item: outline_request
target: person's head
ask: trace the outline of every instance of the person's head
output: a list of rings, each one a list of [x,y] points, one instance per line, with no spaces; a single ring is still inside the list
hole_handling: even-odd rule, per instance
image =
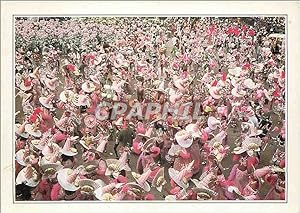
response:
[[[74,165],[74,157],[72,156],[67,156],[63,154],[61,156],[61,160],[64,167],[65,168],[72,168]]]

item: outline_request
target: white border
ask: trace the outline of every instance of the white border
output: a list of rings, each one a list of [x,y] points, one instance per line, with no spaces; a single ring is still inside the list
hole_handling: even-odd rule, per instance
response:
[[[24,211],[24,207],[31,212],[40,212],[43,210],[59,212],[65,211],[78,212],[84,211],[88,208],[90,212],[109,211],[114,212],[125,211],[132,212],[136,211],[143,212],[153,211],[158,212],[166,212],[198,211],[213,212],[217,211],[228,212],[250,212],[267,210],[269,212],[299,212],[299,190],[299,173],[297,169],[299,168],[297,152],[299,149],[299,138],[297,116],[299,113],[299,109],[296,104],[297,98],[295,90],[291,91],[292,88],[297,88],[299,77],[297,70],[297,61],[300,57],[295,50],[299,50],[299,33],[298,29],[299,23],[299,2],[132,2],[77,2],[1,2],[1,90],[1,193],[1,212],[15,212]],[[289,169],[288,182],[288,203],[280,203],[276,202],[272,203],[223,203],[188,203],[184,202],[172,203],[164,203],[158,202],[146,203],[90,203],[86,204],[78,203],[67,204],[62,201],[60,204],[54,204],[50,202],[46,204],[38,202],[22,204],[12,204],[12,192],[11,185],[13,184],[12,169],[12,165],[13,153],[11,144],[11,140],[13,133],[11,128],[13,119],[12,110],[14,96],[9,98],[9,94],[13,94],[13,74],[12,65],[13,53],[11,45],[12,43],[12,31],[13,15],[37,15],[64,14],[62,15],[73,14],[83,15],[90,14],[115,14],[126,15],[130,14],[133,16],[143,14],[175,15],[180,14],[197,14],[201,15],[220,14],[228,15],[233,14],[242,14],[237,16],[260,14],[267,14],[271,15],[276,14],[288,15],[288,47],[289,51],[288,56],[288,77],[289,81],[288,96],[288,127],[288,138],[289,143],[288,150],[289,156],[288,165]]]

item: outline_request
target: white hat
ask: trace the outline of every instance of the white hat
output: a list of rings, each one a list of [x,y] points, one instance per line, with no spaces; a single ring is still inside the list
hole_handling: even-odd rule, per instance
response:
[[[77,136],[68,138],[67,139],[62,149],[61,148],[61,153],[67,156],[74,156],[78,154],[78,152],[76,148],[72,147],[72,142],[76,140],[79,137]]]
[[[238,87],[234,87],[231,92],[233,96],[238,97],[242,97],[246,95],[246,91],[244,90],[239,89]]]
[[[185,130],[181,130],[179,131],[175,134],[175,138],[178,144],[182,147],[187,148],[191,146],[193,142],[193,139],[191,134]]]
[[[40,138],[42,134],[40,130],[39,129],[39,124],[26,124],[25,127],[25,131],[29,133],[31,135],[38,138],[39,136]]]
[[[40,180],[38,178],[38,172],[29,164],[18,173],[16,180],[16,184],[21,184],[23,183],[28,186],[33,187],[34,187],[38,185]]]
[[[168,170],[170,178],[174,180],[176,184],[183,188],[183,189],[187,189],[189,186],[189,184],[187,180],[185,179],[187,174],[192,170],[192,168],[194,161],[192,161],[192,162],[185,167],[185,168],[180,171],[178,171],[173,168],[169,168],[169,170]]]
[[[221,121],[212,116],[211,115],[208,119],[207,124],[208,122],[208,127],[212,130],[218,129],[217,128],[220,124],[221,126]]]
[[[29,136],[29,135],[25,130],[25,125],[27,124],[26,120],[23,124],[15,124],[15,133],[20,136],[24,138],[28,138]]]
[[[96,87],[92,82],[90,82],[86,81],[86,82],[82,84],[82,90],[87,93],[91,93],[91,92],[95,91]]]
[[[79,183],[79,178],[78,173],[79,175],[79,170],[78,168],[74,170],[73,170],[69,168],[66,168],[59,171],[57,176],[58,182],[62,188],[63,187],[65,190],[70,191],[76,191],[80,188]]]
[[[69,101],[73,100],[74,96],[74,92],[70,90],[65,90],[61,92],[60,95],[60,100],[65,103],[67,102],[71,102]]]
[[[51,94],[46,97],[40,97],[39,100],[41,104],[45,107],[49,109],[53,108],[53,104],[51,102],[54,97],[54,96],[55,95]]]
[[[139,185],[147,192],[149,192],[151,188],[150,187],[149,182],[148,184],[147,180],[149,177],[151,173],[151,170],[149,169],[141,175],[134,172],[132,172],[132,175],[138,184]]]

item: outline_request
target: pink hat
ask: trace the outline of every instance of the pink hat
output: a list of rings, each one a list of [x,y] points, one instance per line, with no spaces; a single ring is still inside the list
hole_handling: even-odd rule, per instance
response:
[[[217,110],[218,114],[222,116],[226,116],[227,118],[228,114],[228,107],[226,106],[221,106],[217,108]]]
[[[98,71],[95,75],[91,75],[90,78],[95,84],[100,84],[100,80],[99,79],[101,75],[100,71],[99,73]]]
[[[77,93],[72,100],[73,103],[77,106],[90,106],[90,102],[88,97],[85,95],[80,95],[82,94],[77,95]]]
[[[32,89],[33,85],[31,80],[29,79],[25,79],[21,82],[20,87],[20,89],[24,91],[28,91]]]
[[[151,127],[147,129],[145,133],[146,134],[138,134],[139,136],[148,138],[149,139],[151,137],[153,129],[152,127]]]
[[[72,147],[72,143],[79,137],[77,136],[73,137],[69,137],[66,141],[62,149],[61,150],[62,154],[63,154],[67,156],[74,156],[78,154],[78,152],[76,148]]]
[[[170,178],[175,181],[175,183],[184,189],[187,189],[189,185],[188,180],[186,178],[190,172],[191,172],[194,161],[192,161],[192,162],[185,167],[185,168],[180,171],[178,171],[173,168],[169,168],[169,170],[168,170]]]
[[[185,128],[185,130],[191,134],[193,136],[191,137],[197,138],[201,137],[201,132],[199,128],[199,124],[197,123],[193,124],[188,124]]]
[[[22,123],[24,124],[15,124],[15,133],[20,136],[24,138],[28,138],[29,136],[30,135],[26,132],[25,131],[25,126],[27,123],[27,121],[26,121],[24,122]]]
[[[40,97],[39,100],[41,104],[45,107],[50,109],[53,108],[53,104],[51,102],[54,97],[54,96],[55,95],[51,94],[46,97]]]
[[[39,136],[40,138],[42,134],[40,130],[39,129],[39,123],[36,123],[32,124],[26,124],[25,127],[25,131],[31,135],[38,138]]]
[[[63,187],[65,190],[70,191],[76,191],[80,188],[79,183],[79,175],[78,177],[81,168],[78,168],[74,170],[67,168],[66,168],[59,171],[57,177],[58,182],[62,188]]]
[[[210,88],[209,86],[209,90],[210,96],[214,98],[215,99],[220,99],[222,96],[223,95],[219,93],[220,88],[215,86],[211,86]]]
[[[63,117],[59,120],[55,118],[54,119],[56,127],[62,131],[66,132],[64,131],[66,131],[67,123],[69,121],[69,117],[65,116],[66,117]]]
[[[57,85],[56,86],[56,82],[58,81],[58,78],[56,78],[50,79],[46,78],[45,83],[48,88],[53,91],[55,90]]]
[[[58,144],[52,142],[48,142],[44,147],[42,150],[42,154],[45,156],[53,155],[54,154],[61,149]]]
[[[97,124],[97,120],[95,116],[93,115],[87,115],[86,117],[85,115],[84,121],[85,125],[89,128],[94,128]]]
[[[242,97],[246,95],[246,91],[244,90],[239,89],[238,85],[237,87],[234,87],[231,92],[232,95],[236,97]]]
[[[208,127],[212,130],[218,129],[217,128],[220,124],[221,126],[221,121],[217,119],[216,118],[211,116],[210,118],[209,116],[207,123],[208,123]]]
[[[138,184],[139,185],[147,192],[149,192],[151,188],[150,187],[150,186],[147,181],[147,180],[149,177],[151,173],[151,169],[149,169],[141,175],[134,172],[132,172],[132,175]]]
[[[18,173],[16,180],[16,184],[20,184],[25,183],[25,185],[32,187],[34,187],[38,185],[40,181],[40,179],[38,177],[38,173],[35,169],[34,167],[33,167],[29,164]]]
[[[103,138],[102,138],[98,141],[98,145],[96,149],[98,151],[101,153],[103,153],[103,152],[105,149],[106,145],[108,142],[107,137]]]
[[[189,132],[188,132],[185,130],[181,130],[179,131],[175,134],[175,138],[178,144],[182,147],[187,148],[191,146],[193,142],[193,139]]]
[[[164,168],[160,168],[159,170],[154,177],[152,182],[152,186],[155,187],[156,187],[156,188],[160,193],[162,190],[163,185],[165,185],[167,183],[164,176]]]

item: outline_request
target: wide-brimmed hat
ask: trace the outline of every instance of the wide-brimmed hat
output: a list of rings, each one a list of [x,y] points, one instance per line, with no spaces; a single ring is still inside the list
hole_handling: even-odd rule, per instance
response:
[[[211,200],[213,197],[217,196],[217,192],[214,191],[210,189],[206,188],[202,187],[204,188],[198,188],[196,187],[192,189],[197,195],[197,200]]]
[[[82,90],[87,93],[91,93],[91,92],[95,91],[96,87],[92,82],[86,81],[86,82],[82,84]]]
[[[88,179],[81,179],[78,181],[79,187],[80,185],[80,190],[82,193],[89,194],[89,195],[95,193],[93,192],[99,188],[99,185],[94,180]]]
[[[85,149],[89,150],[92,148],[90,146],[93,142],[92,138],[89,136],[85,136],[87,137],[83,137],[79,142]]]
[[[239,147],[235,147],[233,151],[234,154],[241,154],[245,152],[247,152],[248,155],[251,156],[255,153],[253,152],[259,152],[260,150],[261,143],[261,139],[259,138],[246,137],[244,141],[243,141],[241,146]]]
[[[16,180],[16,184],[21,184],[23,183],[28,186],[33,187],[37,186],[38,185],[40,180],[38,176],[38,173],[34,167],[33,167],[29,164],[18,173]]]
[[[133,172],[132,171],[132,175],[135,180],[138,184],[140,186],[147,192],[149,192],[151,188],[150,187],[149,182],[148,184],[147,180],[149,177],[151,173],[151,170],[149,169],[142,174],[141,175],[137,173]]]
[[[46,97],[40,97],[39,100],[41,104],[45,107],[49,109],[53,108],[53,105],[51,101],[53,100],[54,96],[55,95],[51,94]]]
[[[147,140],[142,146],[141,150],[145,152],[149,152],[152,147],[156,145],[156,140],[155,138],[151,138]]]
[[[65,90],[61,92],[59,98],[60,96],[60,100],[65,103],[68,102],[69,102],[74,99],[75,94],[74,93],[73,91],[69,90]]]
[[[245,79],[243,83],[245,87],[252,90],[256,88],[256,84],[254,83],[252,79],[248,78],[246,79]]]
[[[57,144],[53,142],[48,142],[44,147],[42,150],[42,154],[45,156],[47,156],[55,154],[55,153],[60,151],[61,149],[61,147]]]
[[[239,88],[241,87],[236,86],[238,87],[234,87],[231,92],[232,95],[239,98],[242,97],[244,97],[246,95],[246,91],[242,89]]]
[[[40,166],[40,167],[44,176],[49,178],[53,178],[57,176],[55,175],[64,167],[59,163],[49,163],[41,165]]]
[[[22,123],[24,124],[15,124],[15,133],[20,136],[24,138],[28,138],[29,136],[29,132],[28,134],[25,130],[25,127],[27,123],[26,121],[24,122]]]
[[[20,84],[20,86],[19,86],[21,90],[26,91],[28,91],[32,89],[33,85],[32,81],[27,79],[24,79]],[[28,82],[25,86],[25,81],[29,81]]]
[[[211,115],[208,119],[207,123],[209,128],[212,130],[216,130],[219,125],[221,125],[221,121],[212,116]]]
[[[98,72],[94,75],[90,75],[90,79],[96,84],[100,84],[100,79],[99,79],[101,75],[101,74],[102,73]]]
[[[252,121],[248,121],[250,122],[245,123],[249,125],[250,129],[249,137],[252,137],[260,135],[263,133],[263,130],[258,129]]]
[[[46,144],[50,139],[49,135],[50,136],[48,133],[44,133],[41,138],[42,139],[36,140],[31,140],[30,142],[33,147],[38,150],[42,150],[45,146]]]
[[[152,186],[155,187],[156,187],[156,188],[160,193],[162,190],[163,185],[165,185],[167,183],[164,175],[164,168],[160,168],[159,170],[154,177],[152,182]]]
[[[82,106],[90,106],[90,102],[88,97],[85,95],[79,94],[75,94],[73,99],[72,100],[73,104],[79,107]]]
[[[241,75],[242,69],[241,67],[236,67],[232,69],[228,69],[228,73],[234,77],[239,77]]]
[[[42,136],[42,134],[40,130],[39,129],[39,123],[37,122],[33,124],[26,124],[25,127],[25,131],[31,135],[38,138]]]
[[[115,188],[116,188],[117,183],[111,183],[107,185],[102,181],[102,180],[98,179],[94,181],[98,186],[98,187],[94,192],[95,197],[99,200],[101,200],[108,201],[113,200],[113,195],[108,192]]]
[[[76,191],[80,188],[79,183],[79,173],[80,171],[77,167],[75,170],[68,168],[66,168],[59,171],[57,177],[58,182],[62,188],[63,187],[65,190],[70,191]]]
[[[151,127],[147,129],[145,133],[146,134],[143,134],[139,133],[138,136],[144,137],[149,139],[149,137],[150,139],[152,134],[153,128]]]
[[[68,124],[69,118],[68,116],[65,116],[60,119],[54,118],[54,121],[57,128],[64,132],[65,132]]]
[[[84,120],[84,124],[89,128],[94,128],[97,124],[97,120],[95,116],[93,115],[89,115],[85,116]]]
[[[163,79],[156,90],[155,88],[155,91],[162,92],[160,93],[165,93],[164,83],[165,83]]]
[[[215,99],[219,99],[223,96],[220,92],[220,87],[214,86],[210,86],[209,88],[209,92],[210,96],[214,98]]]
[[[50,79],[46,78],[45,81],[45,83],[47,87],[48,88],[53,91],[55,90],[57,86],[57,81],[60,79],[56,78]]]
[[[199,124],[197,123],[193,123],[195,124],[188,124],[185,128],[185,130],[191,134],[193,136],[191,137],[197,138],[201,137],[202,133],[201,135],[201,130],[199,128]]]
[[[110,176],[111,174],[114,178],[118,177],[118,176],[122,170],[129,171],[131,171],[131,169],[127,162],[127,152],[123,152],[119,159],[106,159],[107,169],[106,167],[105,175]]]
[[[66,155],[67,156],[74,156],[78,154],[78,152],[76,148],[74,147],[72,147],[72,143],[79,137],[77,136],[68,138],[67,139],[62,149],[60,150],[62,154]]]
[[[179,131],[175,134],[175,138],[178,144],[182,147],[187,148],[191,146],[193,142],[193,139],[191,134],[185,130],[181,130]]]
[[[19,164],[23,166],[25,166],[32,163],[34,161],[38,161],[37,156],[32,154],[30,150],[28,149],[20,149],[16,154],[16,159]]]
[[[184,168],[180,171],[178,171],[173,168],[169,168],[169,170],[168,170],[170,178],[174,180],[176,184],[184,189],[187,189],[189,186],[189,184],[186,178],[186,176],[192,169],[192,167],[194,163],[194,161],[193,161]]]

